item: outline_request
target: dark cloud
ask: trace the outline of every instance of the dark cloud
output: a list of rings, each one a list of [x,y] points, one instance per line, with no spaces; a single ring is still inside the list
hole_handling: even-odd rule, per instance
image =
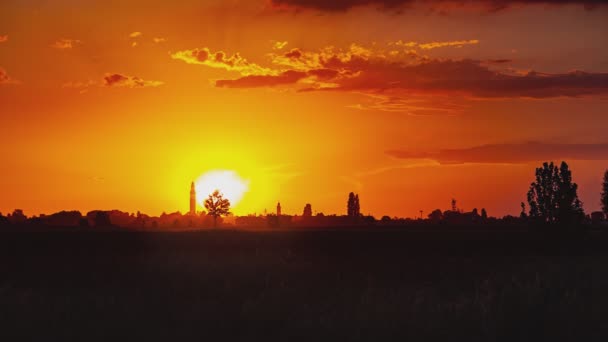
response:
[[[316,76],[317,84],[314,80],[308,83],[310,87],[302,90],[317,90],[350,91],[368,93],[383,93],[388,91],[396,93],[424,95],[441,94],[453,94],[481,98],[534,98],[575,97],[608,93],[608,73],[591,73],[579,71],[557,74],[530,72],[523,75],[494,71],[480,61],[470,60],[422,60],[415,63],[409,63],[390,61],[381,57],[372,57],[350,53],[346,55],[319,54],[311,58],[319,63],[312,68],[310,64],[293,64],[293,69],[284,72],[278,76],[246,76],[238,79],[217,81],[218,86],[237,85],[241,87],[257,87],[294,84],[306,76]],[[303,62],[301,56],[298,63]]]
[[[304,79],[310,78],[311,82],[317,81],[332,80],[338,75],[338,71],[329,69],[312,69],[314,70],[304,71],[289,70],[277,75],[250,75],[232,80],[216,80],[216,87],[233,88],[248,88],[271,87],[286,85],[292,85],[297,83]]]
[[[298,49],[293,49],[283,55],[288,58],[298,59],[302,56],[302,52]]]
[[[504,98],[525,97],[529,98],[572,97],[597,94],[608,93],[608,73],[590,73],[579,71],[557,74],[530,72],[524,75],[508,74],[492,70],[473,60],[432,60],[416,65],[405,66],[393,64],[369,65],[368,70],[362,70],[360,76],[347,79],[340,86],[345,89],[400,89],[406,91],[418,93],[458,93],[483,98]]]
[[[314,69],[308,71],[308,75],[313,76],[320,80],[328,80],[335,79],[339,74],[340,73],[336,70],[330,69]]]
[[[561,144],[533,142],[518,144],[495,144],[478,146],[470,148],[456,149],[446,149],[435,152],[421,152],[402,150],[397,150],[387,151],[387,154],[400,159],[425,159],[437,161],[441,164],[486,163],[501,163],[512,164],[541,161],[576,160],[608,160],[608,143],[600,144]]]
[[[188,63],[223,69],[241,73],[232,79],[220,79],[215,82],[217,87],[230,88],[290,87],[297,91],[333,91],[354,92],[373,96],[379,101],[373,107],[360,105],[355,108],[386,108],[391,111],[406,107],[419,113],[429,113],[429,106],[412,105],[406,100],[417,96],[424,97],[439,95],[473,98],[546,98],[595,96],[608,94],[608,73],[576,71],[561,73],[522,72],[502,66],[512,61],[510,59],[474,60],[433,59],[402,48],[423,44],[399,41],[387,44],[388,50],[382,47],[367,48],[353,43],[348,49],[326,47],[316,51],[307,51],[296,48],[286,53],[269,53],[273,68],[249,62],[237,53],[229,57],[223,52],[211,53],[208,48],[179,51],[171,56],[175,59],[182,60]],[[443,42],[433,42],[423,45],[446,46],[477,43],[477,39]],[[139,85],[136,79],[129,83]],[[449,107],[447,113],[455,113]]]
[[[156,81],[152,81],[144,80],[138,77],[127,76],[120,74],[115,73],[113,74],[106,74],[104,78],[104,85],[111,87],[126,87],[130,88],[153,87],[160,86],[164,82]]]
[[[216,87],[233,88],[248,88],[269,87],[273,87],[281,85],[293,84],[306,77],[308,73],[290,70],[277,75],[251,75],[232,80],[220,80],[216,81]]]
[[[502,64],[511,63],[514,61],[510,59],[490,59],[486,61],[488,62],[486,63],[495,64]]]
[[[500,10],[514,6],[531,5],[581,5],[588,9],[594,9],[602,5],[608,4],[608,0],[426,0],[424,1],[414,0],[310,0],[271,0],[272,7],[283,9],[309,9],[330,12],[335,12],[346,11],[359,6],[371,6],[383,9],[399,9],[411,6],[421,6],[444,9],[451,6],[458,7],[477,7],[492,11]]]

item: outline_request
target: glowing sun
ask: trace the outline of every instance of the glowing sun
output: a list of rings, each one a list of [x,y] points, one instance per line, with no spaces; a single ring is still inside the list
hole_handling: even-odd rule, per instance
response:
[[[204,206],[204,201],[213,191],[218,190],[230,201],[232,207],[236,206],[248,190],[249,186],[249,181],[241,178],[235,171],[227,170],[215,170],[202,174],[195,182],[195,188],[197,195],[197,200],[201,206]]]

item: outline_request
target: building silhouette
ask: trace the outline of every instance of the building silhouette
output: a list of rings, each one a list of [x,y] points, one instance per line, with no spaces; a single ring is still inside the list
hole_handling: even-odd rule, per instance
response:
[[[194,215],[196,214],[196,194],[194,182],[191,183],[190,198],[190,207],[189,214]]]
[[[280,217],[282,215],[281,210],[281,206],[280,202],[278,202],[277,207],[277,216]]]

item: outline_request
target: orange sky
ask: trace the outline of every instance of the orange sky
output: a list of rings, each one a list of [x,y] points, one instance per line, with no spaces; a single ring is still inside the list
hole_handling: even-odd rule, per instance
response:
[[[0,165],[0,213],[21,207],[29,215],[69,209],[117,209],[150,213],[187,211],[190,182],[210,169],[234,170],[249,181],[250,189],[234,211],[238,214],[271,211],[280,199],[284,213],[300,213],[306,203],[311,203],[314,212],[344,213],[348,191],[360,193],[362,213],[410,217],[438,208],[447,209],[453,197],[464,210],[486,207],[490,215],[517,214],[537,165],[544,160],[569,160],[587,212],[599,209],[600,180],[608,164],[608,45],[608,7],[596,1],[469,1],[343,0],[329,3],[315,0],[185,1],[170,5],[163,1],[139,1],[10,0],[0,3],[0,151],[4,160]]]

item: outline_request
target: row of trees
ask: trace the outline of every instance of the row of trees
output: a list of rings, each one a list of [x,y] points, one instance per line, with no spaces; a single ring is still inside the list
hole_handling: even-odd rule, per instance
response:
[[[535,181],[531,183],[527,195],[527,209],[525,203],[521,203],[522,211],[519,218],[502,219],[511,222],[515,220],[536,225],[578,225],[586,219],[583,209],[583,205],[578,196],[578,186],[573,180],[572,173],[567,163],[563,162],[558,166],[552,162],[546,163],[535,170]],[[175,213],[154,218],[139,213],[136,215],[114,211],[109,212],[93,211],[84,216],[77,212],[62,212],[37,218],[28,219],[21,210],[17,210],[5,217],[0,214],[0,225],[35,223],[51,226],[71,225],[100,227],[114,225],[128,227],[145,227],[147,222],[151,222],[151,227],[166,226],[168,221],[175,227],[185,225],[191,227],[199,226],[205,218]],[[311,224],[316,217],[317,221],[332,224],[375,222],[372,216],[365,218],[361,215],[359,195],[352,192],[348,194],[347,213],[343,221],[333,214],[334,219],[323,219],[326,215],[318,214],[314,217],[310,202],[305,205],[300,221],[304,224]],[[459,224],[486,223],[490,222],[485,208],[465,213],[458,209],[456,200],[452,199],[452,209],[444,212],[438,209],[428,214],[428,222],[433,223],[443,222]],[[204,206],[206,210],[205,217],[213,220],[213,227],[217,226],[219,217],[230,215],[230,202],[217,189],[205,199]],[[608,216],[608,170],[605,171],[601,194],[601,202],[603,213],[598,213],[601,221]],[[381,222],[400,221],[396,218],[383,217]],[[596,221],[597,215],[591,215],[592,221]],[[280,226],[280,219],[275,223]]]
[[[583,209],[583,205],[578,196],[578,185],[573,182],[572,172],[566,162],[562,162],[559,167],[552,162],[546,162],[540,168],[535,169],[535,181],[531,183],[527,196],[529,211],[526,211],[526,204],[521,202],[522,212],[519,218],[532,224],[580,224],[586,218]],[[488,215],[486,209],[482,208],[480,213],[476,208],[467,214],[458,209],[456,200],[452,198],[451,210],[443,212],[439,209],[435,210],[428,215],[428,219],[432,222],[440,222],[481,223],[488,222]],[[354,221],[361,217],[359,195],[350,191],[347,202],[347,217]],[[604,175],[601,197],[602,209],[608,218],[608,169]],[[307,203],[304,208],[302,215],[304,219],[313,217],[311,204]],[[213,210],[214,206],[207,206],[207,201],[205,205],[211,215],[216,212],[221,216],[223,212]],[[384,222],[391,218],[384,216]],[[218,196],[215,192],[212,196]]]
[[[521,217],[527,219],[536,224],[556,224],[565,225],[580,224],[585,218],[583,205],[578,196],[578,186],[573,180],[572,173],[567,163],[563,161],[559,167],[552,162],[550,163],[545,162],[541,167],[536,169],[535,176],[535,181],[531,183],[527,196],[528,208],[527,213],[525,203],[521,203],[522,210]],[[608,169],[604,175],[602,187],[601,198],[602,209],[605,215],[608,216]]]
[[[535,181],[531,183],[527,196],[529,211],[526,211],[526,204],[521,202],[522,212],[519,219],[525,222],[536,224],[549,224],[574,225],[582,223],[585,218],[583,205],[578,196],[578,185],[573,182],[572,172],[566,162],[562,162],[559,167],[552,162],[545,162],[540,168],[535,169]],[[428,215],[429,222],[449,222],[465,224],[474,223],[488,223],[488,215],[486,209],[482,208],[480,212],[476,208],[469,212],[465,213],[458,209],[456,200],[452,198],[451,210],[443,212],[439,209],[435,210]],[[347,202],[347,216],[352,222],[356,221],[361,217],[359,195],[350,191]],[[603,212],[608,218],[608,169],[604,176],[601,198]],[[311,218],[313,214],[311,204],[307,203],[304,208],[302,218]],[[214,206],[207,208],[210,214],[217,212],[209,209]],[[390,221],[390,217],[383,217],[383,221]]]

